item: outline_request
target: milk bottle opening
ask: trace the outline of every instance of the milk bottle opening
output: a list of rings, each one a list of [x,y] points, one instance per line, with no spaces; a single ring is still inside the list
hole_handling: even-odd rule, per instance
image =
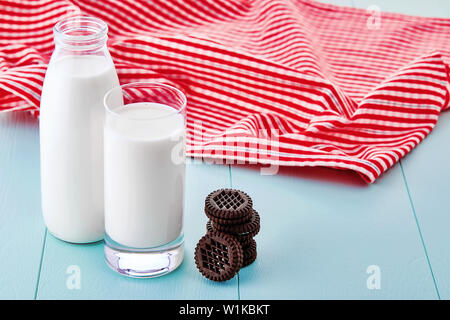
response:
[[[55,41],[56,44],[73,51],[81,51],[98,49],[106,44],[107,39],[108,27],[105,22],[97,18],[89,16],[74,16],[62,20],[55,25],[53,29]]]

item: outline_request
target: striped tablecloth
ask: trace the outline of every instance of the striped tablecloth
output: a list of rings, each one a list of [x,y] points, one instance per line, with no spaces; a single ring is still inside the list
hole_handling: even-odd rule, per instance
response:
[[[440,113],[450,106],[449,91],[450,19],[415,17],[378,11],[376,7],[366,10],[342,7],[304,0],[181,0],[131,1],[48,0],[24,1],[0,0],[0,111],[28,110],[38,116],[40,94],[47,64],[54,46],[52,28],[55,23],[64,17],[81,14],[93,15],[104,20],[109,26],[109,47],[122,83],[149,80],[173,84],[185,92],[188,98],[188,125],[187,155],[210,159],[226,159],[230,162],[298,166],[324,166],[357,171],[367,182],[373,182],[428,135],[436,124]]]

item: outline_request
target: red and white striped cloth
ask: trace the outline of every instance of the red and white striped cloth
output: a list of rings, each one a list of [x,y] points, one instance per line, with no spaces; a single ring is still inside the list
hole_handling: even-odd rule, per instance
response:
[[[357,171],[367,182],[372,182],[427,136],[435,125],[441,111],[449,107],[450,20],[383,13],[379,16],[366,10],[342,7],[304,0],[174,0],[138,1],[40,0],[32,1],[0,0],[0,110],[28,110],[38,114],[41,88],[48,60],[53,48],[52,26],[61,18],[76,14],[89,14],[103,19],[109,26],[109,47],[122,83],[147,80],[171,83],[182,89],[188,95],[188,139],[187,152],[189,156],[220,158],[290,166],[324,166]]]

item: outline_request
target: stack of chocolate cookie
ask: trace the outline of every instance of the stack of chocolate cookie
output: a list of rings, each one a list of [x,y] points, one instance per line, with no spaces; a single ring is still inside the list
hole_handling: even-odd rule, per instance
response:
[[[219,189],[209,194],[205,200],[205,213],[209,219],[206,226],[207,232],[205,236],[201,238],[195,250],[195,261],[198,268],[203,275],[209,279],[216,281],[223,281],[231,279],[238,272],[240,268],[247,266],[256,260],[257,253],[256,242],[254,238],[260,229],[260,218],[258,213],[253,208],[253,202],[249,195],[242,191],[234,189]]]

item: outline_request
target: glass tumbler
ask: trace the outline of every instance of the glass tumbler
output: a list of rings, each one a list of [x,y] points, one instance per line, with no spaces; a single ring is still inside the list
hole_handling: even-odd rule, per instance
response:
[[[104,174],[105,196],[105,255],[107,263],[114,271],[133,277],[153,277],[166,274],[177,268],[182,262],[184,253],[183,238],[184,189],[185,179],[185,142],[186,120],[186,97],[179,89],[163,84],[139,82],[113,88],[105,95],[104,102],[106,112],[104,130]]]

